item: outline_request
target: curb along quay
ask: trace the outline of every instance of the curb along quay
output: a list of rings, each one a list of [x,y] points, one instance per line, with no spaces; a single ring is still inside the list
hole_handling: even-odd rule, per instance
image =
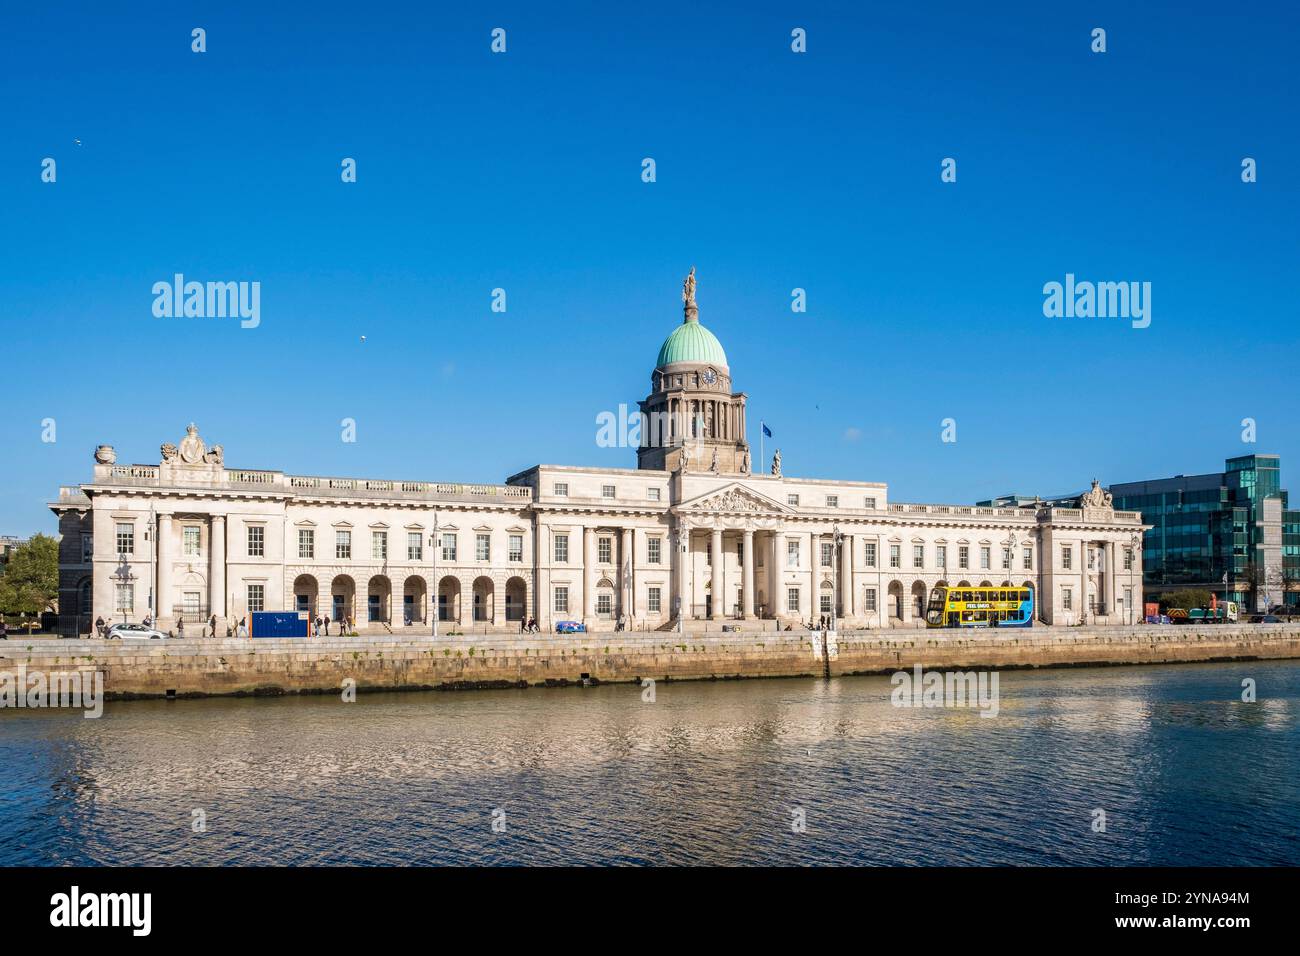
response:
[[[333,693],[349,678],[360,691],[563,686],[584,681],[693,680],[890,673],[915,667],[1004,669],[1260,660],[1300,658],[1300,624],[1229,627],[1046,628],[972,636],[950,631],[841,632],[828,647],[830,661],[823,661],[821,635],[814,633],[758,631],[718,634],[632,633],[577,635],[577,639],[488,637],[446,640],[373,638],[167,640],[145,642],[63,641],[40,640],[0,645],[0,670],[10,671],[21,665],[48,673],[100,673],[107,698]]]

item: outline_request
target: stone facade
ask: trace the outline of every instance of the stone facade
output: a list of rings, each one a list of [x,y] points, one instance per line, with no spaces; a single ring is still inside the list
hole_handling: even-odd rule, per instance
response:
[[[1141,515],[1116,510],[1097,485],[1074,506],[988,507],[895,503],[886,484],[784,476],[778,455],[763,474],[745,438],[744,394],[731,392],[731,374],[717,340],[699,325],[693,274],[683,294],[686,319],[659,353],[671,359],[654,369],[636,470],[538,465],[495,485],[316,477],[226,468],[223,446],[208,447],[192,424],[179,444],[165,443],[158,465],[120,465],[112,445],[96,448],[93,481],[63,489],[51,507],[59,517],[62,629],[85,634],[96,618],[138,620],[150,613],[166,631],[218,618],[218,634],[254,610],[307,610],[313,617],[350,618],[364,631],[430,630],[434,612],[447,631],[518,631],[520,619],[535,618],[547,632],[559,621],[583,621],[590,630],[667,628],[680,618],[688,630],[705,621],[769,621],[792,625],[833,614],[851,629],[921,625],[930,589],[939,584],[1034,587],[1039,621],[1053,624],[1134,622],[1142,612]]]

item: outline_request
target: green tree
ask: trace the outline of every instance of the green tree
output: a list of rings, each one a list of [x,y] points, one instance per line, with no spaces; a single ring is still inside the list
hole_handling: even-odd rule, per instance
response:
[[[25,612],[35,614],[54,609],[58,593],[58,542],[48,535],[38,534],[11,552],[0,578],[0,610],[13,613]]]
[[[1158,599],[1163,609],[1173,608],[1192,609],[1210,606],[1211,596],[1209,590],[1195,589],[1185,589],[1160,594]]]

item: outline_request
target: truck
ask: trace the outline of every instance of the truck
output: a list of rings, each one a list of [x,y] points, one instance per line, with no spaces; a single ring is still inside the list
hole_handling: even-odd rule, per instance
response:
[[[1169,616],[1173,623],[1178,624],[1237,623],[1239,619],[1239,606],[1234,602],[1225,602],[1209,608],[1175,609],[1170,609]]]

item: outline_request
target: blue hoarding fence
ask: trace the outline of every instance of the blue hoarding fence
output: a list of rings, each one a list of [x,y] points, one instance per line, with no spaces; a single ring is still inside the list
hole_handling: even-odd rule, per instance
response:
[[[262,638],[309,637],[311,628],[308,612],[288,611],[290,612],[252,612],[252,619],[251,638]]]

